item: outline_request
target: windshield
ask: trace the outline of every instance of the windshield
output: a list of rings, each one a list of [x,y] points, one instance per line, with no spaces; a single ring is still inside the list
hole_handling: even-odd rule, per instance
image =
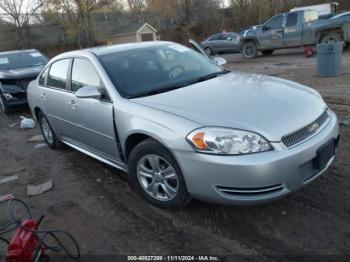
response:
[[[48,62],[47,58],[40,53],[36,51],[32,51],[34,52],[30,52],[16,53],[0,55],[0,70],[7,70],[20,68],[31,67],[40,65],[44,65]]]
[[[143,48],[106,54],[100,56],[104,68],[121,95],[126,98],[131,98],[150,95],[168,91],[186,86],[200,81],[204,81],[227,71],[218,66],[208,58],[184,46],[177,44],[170,44],[168,45],[159,45],[152,47]]]

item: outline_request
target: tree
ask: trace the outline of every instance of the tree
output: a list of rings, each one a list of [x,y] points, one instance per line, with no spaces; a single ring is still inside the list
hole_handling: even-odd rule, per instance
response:
[[[19,42],[22,48],[26,48],[26,43],[25,39],[30,40],[30,32],[28,28],[31,18],[36,14],[43,4],[42,0],[0,0],[0,7],[5,13],[8,18],[15,26]],[[27,34],[24,38],[24,33],[25,29]]]
[[[56,20],[63,25],[67,32],[75,34],[76,43],[79,48],[93,46],[95,41],[94,36],[94,30],[92,20],[92,15],[94,12],[101,11],[107,6],[111,5],[115,0],[47,0],[46,7],[46,11],[56,16]]]

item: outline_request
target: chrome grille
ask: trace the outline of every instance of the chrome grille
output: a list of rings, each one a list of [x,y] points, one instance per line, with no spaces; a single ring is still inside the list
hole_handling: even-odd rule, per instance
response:
[[[264,187],[254,188],[237,188],[222,186],[216,186],[216,189],[221,193],[227,196],[236,197],[253,197],[251,198],[262,196],[278,194],[279,193],[284,192],[284,186],[281,184],[276,184],[278,185],[273,185]]]
[[[327,110],[325,110],[323,114],[316,120],[307,126],[301,129],[283,137],[282,141],[287,147],[291,147],[303,141],[317,132],[322,126],[329,118],[329,115]]]

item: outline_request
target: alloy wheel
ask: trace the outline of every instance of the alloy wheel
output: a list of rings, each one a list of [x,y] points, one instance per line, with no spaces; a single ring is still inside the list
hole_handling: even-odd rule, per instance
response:
[[[246,56],[248,57],[252,57],[254,54],[255,50],[253,46],[251,45],[247,45],[245,49]]]
[[[162,201],[169,201],[175,198],[178,192],[179,188],[179,179],[174,167],[165,159],[157,155],[150,154],[142,157],[139,161],[137,165],[137,176],[140,183],[142,187],[147,194],[155,199]]]
[[[54,140],[53,136],[53,132],[50,125],[49,124],[46,118],[46,117],[43,116],[41,119],[41,126],[43,134],[45,138],[49,144],[53,144]]]

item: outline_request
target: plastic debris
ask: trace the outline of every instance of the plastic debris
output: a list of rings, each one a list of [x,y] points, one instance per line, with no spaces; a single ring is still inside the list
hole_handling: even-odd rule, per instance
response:
[[[6,195],[0,196],[0,203],[3,202],[13,199],[14,199],[14,196],[12,194],[8,194]]]
[[[35,124],[36,125],[34,120],[30,118],[25,118],[27,117],[20,116],[21,120],[22,118],[20,126],[21,129],[31,129],[35,128]]]
[[[34,142],[32,143],[40,142],[44,142],[44,137],[41,135],[36,135],[32,137],[27,140],[27,142]]]
[[[350,125],[350,120],[344,119],[340,119],[340,121],[339,122],[341,126],[349,127]]]
[[[3,184],[7,183],[14,180],[18,179],[18,176],[16,175],[12,176],[10,176],[0,177],[0,185]]]
[[[53,187],[53,181],[51,180],[48,181],[39,185],[34,186],[30,185],[27,186],[27,195],[30,196],[35,196],[43,193],[52,189]]]
[[[47,144],[43,143],[39,144],[34,145],[34,149],[39,149],[43,148],[47,146]]]

